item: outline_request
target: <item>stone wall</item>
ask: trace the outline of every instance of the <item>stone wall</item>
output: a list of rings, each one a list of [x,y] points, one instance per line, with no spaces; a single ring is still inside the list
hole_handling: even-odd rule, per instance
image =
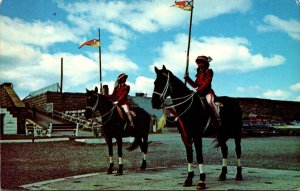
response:
[[[23,101],[27,107],[31,108],[35,107],[38,111],[46,112],[46,105],[49,103],[53,103],[53,110],[58,111],[62,111],[75,110],[84,109],[86,106],[86,95],[83,93],[71,93],[65,92],[67,93],[51,92],[47,92],[40,95],[25,99]]]
[[[6,87],[12,87],[12,84],[10,83],[4,83],[0,85],[0,107],[12,107],[14,106],[14,102],[13,101],[9,95],[6,90]]]

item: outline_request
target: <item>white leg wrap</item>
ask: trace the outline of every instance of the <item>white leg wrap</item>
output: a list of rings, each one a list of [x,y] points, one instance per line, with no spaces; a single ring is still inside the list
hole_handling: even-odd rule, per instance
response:
[[[203,164],[199,164],[199,170],[200,174],[204,173],[203,166]]]
[[[122,162],[122,158],[120,156],[119,158],[119,164],[124,164]]]
[[[237,166],[240,167],[241,167],[241,159],[237,159]]]
[[[145,160],[146,160],[147,154],[143,153],[143,155],[142,159]]]
[[[111,156],[109,156],[109,163],[113,163],[113,157]]]
[[[193,170],[192,163],[188,163],[188,172],[193,172]]]
[[[222,166],[227,166],[227,159],[223,158],[222,161]]]

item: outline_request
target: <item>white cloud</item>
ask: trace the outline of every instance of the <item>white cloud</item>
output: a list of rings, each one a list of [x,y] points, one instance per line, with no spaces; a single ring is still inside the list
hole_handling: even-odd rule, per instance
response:
[[[148,95],[149,96],[151,96],[154,88],[154,79],[149,78],[142,76],[138,76],[133,83],[132,81],[131,83],[131,79],[129,77],[126,83],[127,84],[130,86],[130,95],[135,96],[135,93],[144,93]],[[111,94],[114,88],[115,81],[105,81],[104,84],[109,86],[109,94]],[[93,89],[95,85],[94,85],[89,89]],[[99,87],[97,83],[98,89]]]
[[[12,19],[8,17],[4,16],[0,16],[1,36],[1,41],[10,43],[10,46],[18,41],[18,44],[29,45],[45,48],[56,43],[61,42],[72,41],[79,42],[79,40],[67,25],[61,22],[54,22],[50,21],[42,22],[38,20],[30,23],[18,18]]]
[[[154,79],[149,78],[142,76],[138,76],[135,81],[135,84],[133,84],[131,92],[133,96],[134,95],[136,94],[134,93],[144,93],[148,95],[148,96],[152,96],[153,91],[154,87]]]
[[[290,94],[289,92],[282,90],[279,89],[275,90],[269,90],[265,91],[262,95],[263,98],[278,100],[287,100],[288,97],[289,99]]]
[[[290,86],[290,89],[294,91],[300,91],[300,82],[295,84],[294,84]]]
[[[109,46],[109,50],[115,52],[117,52],[126,50],[128,45],[128,41],[125,40],[121,38],[115,37],[116,38],[111,38],[111,44]]]
[[[294,20],[295,19],[285,20],[281,19],[276,16],[272,15],[267,15],[264,17],[264,21],[265,25],[260,25],[256,28],[260,31],[263,32],[277,31],[281,31],[286,33],[292,38],[299,41],[300,39],[300,21]]]
[[[67,19],[76,26],[78,26],[77,33],[83,35],[83,31],[91,31],[95,30],[95,26],[99,27],[103,30],[105,30],[112,34],[113,38],[117,38],[125,40],[132,40],[134,37],[134,31],[141,33],[152,33],[161,30],[167,30],[173,28],[179,27],[188,20],[189,15],[188,12],[170,6],[175,3],[171,1],[152,0],[150,1],[136,0],[138,1],[86,1],[82,2],[78,1],[66,4],[60,1],[58,3],[60,8],[64,9],[68,14]],[[194,24],[196,24],[203,20],[209,19],[227,13],[238,12],[245,13],[251,6],[251,0],[231,0],[225,1],[213,0],[209,1],[201,0],[199,2],[195,1],[194,18]],[[124,50],[123,46],[121,49]]]
[[[97,79],[99,75],[95,75],[95,71],[98,71],[98,64],[94,61],[81,55],[74,55],[66,53],[58,53],[53,55],[47,54],[37,54],[35,59],[30,65],[26,64],[26,60],[22,63],[20,63],[16,66],[1,72],[1,81],[8,81],[13,82],[18,89],[22,90],[26,90],[29,92],[40,88],[60,81],[60,66],[61,60],[59,59],[63,56],[64,60],[63,68],[64,66],[64,90],[69,90],[72,88],[81,86],[90,81],[95,81],[92,79],[96,78]]]
[[[278,55],[274,55],[270,57],[266,57],[258,53],[251,53],[249,41],[247,39],[238,37],[233,38],[219,37],[202,37],[200,38],[192,38],[191,42],[190,59],[190,71],[196,68],[195,59],[199,54],[211,56],[214,59],[211,63],[211,67],[217,72],[245,72],[257,70],[264,68],[277,66],[283,64],[285,60],[284,56]],[[158,50],[159,56],[150,67],[150,70],[153,71],[153,66],[159,66],[166,65],[167,68],[172,68],[173,73],[183,73],[184,71],[186,60],[186,42],[187,36],[183,34],[178,34],[173,41],[164,42]]]
[[[138,69],[138,65],[136,64],[128,58],[125,54],[119,53],[104,53],[102,56],[103,63],[105,63],[105,65],[103,65],[103,70],[110,71],[117,71],[126,72],[131,71],[129,72],[137,71]],[[98,57],[98,54],[97,55]]]
[[[199,1],[195,1],[195,6],[194,11],[195,17],[195,21],[198,22],[202,20],[213,18],[223,14],[235,12],[245,13],[246,11],[250,9],[251,5],[251,1],[249,0],[226,0],[228,1],[212,0],[209,1],[205,0],[201,0]]]

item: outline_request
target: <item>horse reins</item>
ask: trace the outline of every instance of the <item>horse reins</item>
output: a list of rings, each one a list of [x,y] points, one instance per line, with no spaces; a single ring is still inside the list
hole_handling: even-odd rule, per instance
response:
[[[101,124],[102,126],[106,124],[111,118],[114,110],[117,106],[118,105],[114,105],[111,110],[106,113],[103,115],[96,116],[96,117],[100,117],[101,119],[107,115],[110,114],[109,118],[105,121],[106,122]],[[95,111],[98,105],[99,101],[99,96],[97,93],[97,99],[93,107],[89,106],[86,106],[86,108],[88,108],[92,110],[95,115]]]
[[[193,102],[193,97],[195,93],[196,92],[192,92],[192,93],[182,97],[174,98],[170,99],[171,101],[176,100],[180,100],[184,99],[182,102],[176,104],[170,105],[165,105],[166,98],[165,97],[169,87],[170,86],[171,91],[172,89],[170,82],[170,74],[168,73],[169,74],[162,73],[163,75],[167,77],[167,81],[163,90],[162,93],[155,91],[152,93],[159,95],[161,100],[163,101],[162,106],[167,109],[172,108],[174,108],[178,106],[183,104],[192,98],[191,104],[188,107],[183,113],[178,116],[180,116],[182,115],[189,109]]]
[[[172,93],[172,88],[170,82],[170,74],[168,71],[168,74],[162,73],[163,75],[167,77],[167,81],[163,90],[162,93],[155,91],[152,93],[159,95],[163,103],[162,102],[162,106],[165,110],[166,109],[176,117],[174,120],[175,121],[169,121],[172,122],[178,121],[180,125],[182,128],[185,139],[188,146],[192,146],[188,143],[184,126],[180,118],[180,117],[186,113],[191,106],[193,102],[193,97],[195,93],[196,92],[192,92],[192,93],[185,96],[176,98],[172,98],[171,101],[175,100],[179,100],[184,99],[182,102],[176,104],[170,105],[165,105],[166,98],[165,97],[169,87],[169,85]],[[174,111],[169,108],[174,108],[185,103],[186,102],[191,99],[191,103],[190,104],[182,113],[178,115],[175,111]],[[205,132],[207,128],[209,125],[211,118],[209,117],[206,125],[203,132]],[[201,99],[202,106],[204,104]]]

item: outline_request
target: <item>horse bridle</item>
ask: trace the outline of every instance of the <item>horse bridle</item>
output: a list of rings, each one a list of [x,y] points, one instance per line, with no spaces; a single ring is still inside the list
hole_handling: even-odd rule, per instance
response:
[[[89,106],[86,106],[86,109],[91,109],[93,112],[94,113],[97,107],[99,100],[99,96],[97,93],[97,99],[93,107]]]
[[[184,99],[183,101],[177,104],[170,105],[168,106],[164,104],[166,98],[165,98],[167,91],[170,85],[170,90],[172,94],[172,88],[170,82],[170,75],[169,71],[168,74],[162,73],[165,76],[167,76],[167,81],[163,90],[162,93],[155,91],[152,93],[159,95],[161,100],[162,100],[162,104],[163,108],[167,109],[172,108],[174,108],[180,105],[181,105],[191,99],[191,102],[189,106],[180,114],[173,120],[175,121],[170,121],[168,122],[173,122],[178,120],[181,116],[187,112],[187,111],[191,106],[193,102],[193,97],[196,92],[192,92],[192,93],[182,97],[170,99],[173,100],[177,100]],[[209,116],[209,118],[203,132],[205,132],[207,128],[209,125],[211,119]],[[202,101],[201,99],[202,106],[203,105],[204,105]]]
[[[160,93],[156,91],[152,92],[160,96],[160,100],[162,101],[162,105],[164,105],[166,98],[166,94],[168,90],[169,86],[170,88],[170,93],[172,93],[172,87],[170,83],[170,74],[168,71],[168,74],[162,73],[163,75],[167,77],[167,81],[163,90],[162,93]],[[165,108],[168,108],[175,107],[184,103],[190,99],[191,98],[192,98],[195,93],[196,92],[192,92],[192,93],[182,97],[174,98],[170,99],[173,101],[174,100],[181,100],[187,98],[187,99],[175,105],[169,106],[165,106]]]
[[[160,93],[156,91],[155,91],[152,93],[159,95],[160,97],[161,102],[162,100],[162,104],[164,104],[166,98],[166,94],[170,85],[170,74],[168,73],[169,74],[162,73],[163,75],[167,77],[167,81],[164,88],[162,92]],[[172,91],[172,88],[171,89]]]
[[[98,117],[102,118],[109,114],[110,114],[109,118],[104,122],[106,123],[102,123],[102,126],[106,124],[111,118],[114,110],[117,105],[114,105],[111,110],[106,113],[103,115],[99,115]],[[99,101],[99,96],[97,93],[97,99],[93,107],[89,106],[86,106],[86,108],[91,109],[94,115],[95,113],[95,111],[98,105]]]

